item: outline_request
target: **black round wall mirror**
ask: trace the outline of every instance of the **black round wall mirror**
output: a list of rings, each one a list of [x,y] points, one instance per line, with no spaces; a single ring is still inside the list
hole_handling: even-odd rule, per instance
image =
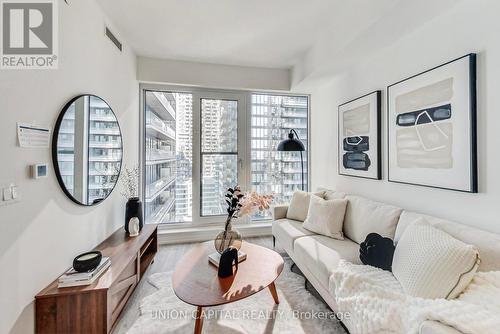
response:
[[[117,118],[110,106],[100,97],[93,95],[80,95],[70,100],[63,108],[57,120],[53,134],[52,149],[52,156],[54,167],[58,181],[64,192],[72,201],[81,205],[89,206],[97,204],[106,199],[110,194],[117,183],[121,168],[123,152],[121,132]]]

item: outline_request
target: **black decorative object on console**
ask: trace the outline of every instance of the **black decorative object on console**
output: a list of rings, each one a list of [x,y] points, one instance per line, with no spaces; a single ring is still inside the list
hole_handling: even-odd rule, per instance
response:
[[[130,234],[130,236],[137,236],[142,229],[143,228],[143,224],[142,203],[138,197],[133,197],[128,200],[126,204],[125,221],[125,225],[124,227],[126,232]]]
[[[102,257],[101,251],[90,251],[92,252],[87,252],[79,255],[74,258],[73,263],[73,269],[78,272],[86,272],[94,270],[100,264]]]
[[[395,247],[393,242],[390,238],[384,237],[376,233],[369,233],[366,238],[365,241],[360,244],[360,259],[362,263],[366,265],[370,265],[385,270],[392,271],[392,263]]]
[[[233,275],[233,261],[236,267],[236,270],[238,270],[238,249],[237,249],[233,247],[230,247],[228,248],[222,252],[219,263],[218,272],[218,276],[221,278],[225,278]]]

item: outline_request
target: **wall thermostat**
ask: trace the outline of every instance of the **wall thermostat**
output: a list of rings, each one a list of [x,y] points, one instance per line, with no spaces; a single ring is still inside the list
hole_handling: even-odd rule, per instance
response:
[[[47,164],[33,164],[35,165],[31,165],[31,174],[32,178],[36,179],[43,178],[47,177],[48,173],[48,168]]]

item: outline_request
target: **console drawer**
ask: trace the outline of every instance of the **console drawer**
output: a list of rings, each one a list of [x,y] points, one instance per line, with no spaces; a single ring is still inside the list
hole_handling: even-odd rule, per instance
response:
[[[138,273],[137,258],[134,258],[126,267],[113,284],[108,291],[108,300],[109,310],[111,310],[110,319],[109,319],[111,326],[113,325],[124,306],[130,295],[133,291],[137,284],[138,280]]]

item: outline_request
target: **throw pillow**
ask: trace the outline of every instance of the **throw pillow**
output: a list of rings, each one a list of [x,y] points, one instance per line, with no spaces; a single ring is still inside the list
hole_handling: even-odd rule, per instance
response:
[[[347,199],[341,199],[325,200],[313,194],[310,199],[310,205],[309,203],[308,213],[303,225],[304,229],[333,238],[342,240],[344,239],[342,230],[344,217],[347,204]]]
[[[360,196],[349,195],[345,197],[349,200],[347,207],[344,224],[344,233],[346,237],[359,244],[365,240],[366,236],[370,233],[375,232],[385,237],[394,238],[396,228],[402,209],[397,207],[374,201]]]
[[[307,217],[310,199],[312,193],[301,191],[295,191],[293,195],[290,203],[288,208],[286,218],[301,221],[303,222]],[[322,198],[324,196],[324,192],[318,192],[313,194]]]
[[[419,219],[407,227],[396,246],[392,266],[393,273],[407,294],[423,298],[441,298],[452,299],[456,297],[465,289],[472,279],[479,265],[479,253],[475,246],[469,245],[430,225],[423,219]]]
[[[365,241],[360,244],[360,259],[363,264],[372,266],[377,267],[384,270],[391,271],[392,269],[392,265],[393,257],[395,249],[394,242],[389,238],[383,237],[379,234],[375,233],[371,233],[366,237]]]

